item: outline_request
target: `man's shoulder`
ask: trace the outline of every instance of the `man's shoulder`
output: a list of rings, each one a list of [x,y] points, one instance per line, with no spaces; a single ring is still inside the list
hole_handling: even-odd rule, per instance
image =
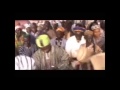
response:
[[[56,38],[52,38],[51,41],[53,41],[57,38],[55,37]]]
[[[70,41],[75,39],[75,36],[70,36],[72,37],[69,37],[67,41]]]
[[[34,56],[38,55],[41,51],[40,50],[39,48],[33,55]]]

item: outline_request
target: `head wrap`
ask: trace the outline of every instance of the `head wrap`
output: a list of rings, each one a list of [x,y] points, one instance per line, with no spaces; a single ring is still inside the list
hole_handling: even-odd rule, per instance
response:
[[[91,28],[91,30],[99,29],[100,28],[99,25],[93,25]]]
[[[38,36],[36,39],[36,45],[41,48],[44,47],[48,46],[50,43],[50,39],[48,35],[43,34],[43,35]]]
[[[15,25],[15,30],[20,29],[21,29],[23,28],[19,25],[17,25],[16,27]]]
[[[77,26],[74,28],[73,27],[73,31],[78,30],[85,31],[85,28]]]
[[[93,35],[93,32],[89,30],[86,30],[84,33],[85,36],[89,35]]]
[[[66,30],[62,27],[59,27],[59,29],[58,27],[56,31],[59,31],[64,32]]]

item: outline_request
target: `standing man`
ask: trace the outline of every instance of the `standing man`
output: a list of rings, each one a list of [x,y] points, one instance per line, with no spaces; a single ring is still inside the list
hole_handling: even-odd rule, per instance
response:
[[[31,31],[32,29],[31,35],[32,35],[36,38],[38,36],[39,32],[37,30],[37,24],[36,23],[32,23],[31,26]]]
[[[76,26],[73,30],[75,31],[73,31],[75,35],[71,37],[67,40],[65,49],[68,54],[73,58],[76,58],[77,54],[77,51],[82,44],[86,43],[85,39],[84,38],[83,34],[85,30],[83,27]]]
[[[49,21],[45,21],[44,25],[44,29],[46,33],[50,36],[50,40],[51,39],[56,37],[55,31],[51,29],[53,28],[52,27]]]
[[[56,31],[56,33],[57,37],[52,39],[51,41],[51,45],[54,46],[58,45],[56,46],[61,47],[65,49],[66,43],[66,39],[63,38],[65,30],[63,27],[59,27]]]

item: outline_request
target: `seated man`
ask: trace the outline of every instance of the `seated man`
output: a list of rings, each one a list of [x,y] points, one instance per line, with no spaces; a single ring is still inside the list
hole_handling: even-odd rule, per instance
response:
[[[63,27],[59,27],[56,31],[57,37],[56,37],[52,39],[51,40],[51,44],[52,46],[56,46],[57,45],[59,47],[61,47],[65,49],[66,41],[67,40],[63,38],[65,29]]]
[[[44,34],[39,36],[38,36],[36,40],[36,43],[39,48],[33,55],[33,57],[35,61],[35,65],[36,65],[38,70],[68,70],[70,69],[69,58],[68,54],[67,54],[63,48],[56,46],[51,46],[50,41],[50,39],[48,35]]]

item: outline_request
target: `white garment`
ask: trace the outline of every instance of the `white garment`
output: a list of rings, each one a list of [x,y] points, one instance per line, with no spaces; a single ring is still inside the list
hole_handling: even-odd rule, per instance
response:
[[[35,63],[34,59],[24,55],[18,55],[20,56],[16,56],[15,59],[15,70],[35,70],[36,66],[35,68]]]
[[[73,36],[71,37],[67,40],[65,49],[67,53],[71,56],[75,58],[76,56],[77,58],[77,52],[79,49],[81,45],[86,43],[86,39],[85,41],[84,36],[82,36],[81,41],[77,42],[76,38],[77,37]]]

